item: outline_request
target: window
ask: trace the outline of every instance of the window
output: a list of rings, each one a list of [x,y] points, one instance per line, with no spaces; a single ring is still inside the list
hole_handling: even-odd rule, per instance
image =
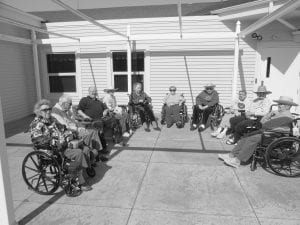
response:
[[[52,54],[47,54],[47,70],[48,74],[49,82],[50,93],[73,92],[76,92],[76,62],[75,53],[50,53]]]
[[[128,77],[127,73],[128,69],[127,64],[127,52],[113,52],[112,55],[113,72],[114,88],[118,89],[118,92],[128,92]],[[131,59],[131,65],[132,75],[131,80],[132,82],[131,87],[132,85],[132,88],[134,83],[139,82],[144,86],[144,52],[132,52]]]

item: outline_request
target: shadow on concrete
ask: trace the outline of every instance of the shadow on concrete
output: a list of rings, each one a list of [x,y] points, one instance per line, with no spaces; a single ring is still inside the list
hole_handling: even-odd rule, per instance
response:
[[[34,218],[45,210],[59,199],[65,194],[64,191],[62,191],[56,194],[51,198],[45,202],[40,206],[30,213],[23,218],[17,223],[20,225],[24,225],[28,223]]]

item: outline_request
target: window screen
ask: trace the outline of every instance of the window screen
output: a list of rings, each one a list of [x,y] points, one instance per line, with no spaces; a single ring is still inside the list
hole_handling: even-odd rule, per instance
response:
[[[75,59],[75,55],[74,53],[72,54],[47,54],[47,63],[48,73],[69,73],[76,72]]]
[[[76,81],[75,76],[49,76],[49,80],[50,92],[52,93],[69,92],[76,92]]]
[[[128,88],[127,75],[115,75],[114,78],[114,86],[117,90],[118,88],[117,92],[128,92]]]

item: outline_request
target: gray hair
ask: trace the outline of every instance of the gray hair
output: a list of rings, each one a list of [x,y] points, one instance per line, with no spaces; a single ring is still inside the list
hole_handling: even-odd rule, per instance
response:
[[[134,83],[133,86],[134,90],[137,86],[141,86],[142,88],[142,84],[138,82]]]
[[[42,99],[38,101],[34,106],[34,110],[33,110],[36,115],[39,115],[41,106],[46,105],[51,106],[51,104],[49,100],[45,99]]]
[[[60,104],[68,102],[72,102],[72,100],[71,96],[66,95],[62,95],[59,99],[59,104]]]

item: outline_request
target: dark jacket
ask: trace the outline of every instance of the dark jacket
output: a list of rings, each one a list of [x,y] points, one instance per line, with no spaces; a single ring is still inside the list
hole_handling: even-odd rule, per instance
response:
[[[214,105],[218,103],[219,103],[219,97],[218,93],[215,90],[211,93],[213,94],[208,94],[205,90],[201,92],[196,98],[196,105],[200,105],[205,106],[205,105],[209,106],[209,107]]]

